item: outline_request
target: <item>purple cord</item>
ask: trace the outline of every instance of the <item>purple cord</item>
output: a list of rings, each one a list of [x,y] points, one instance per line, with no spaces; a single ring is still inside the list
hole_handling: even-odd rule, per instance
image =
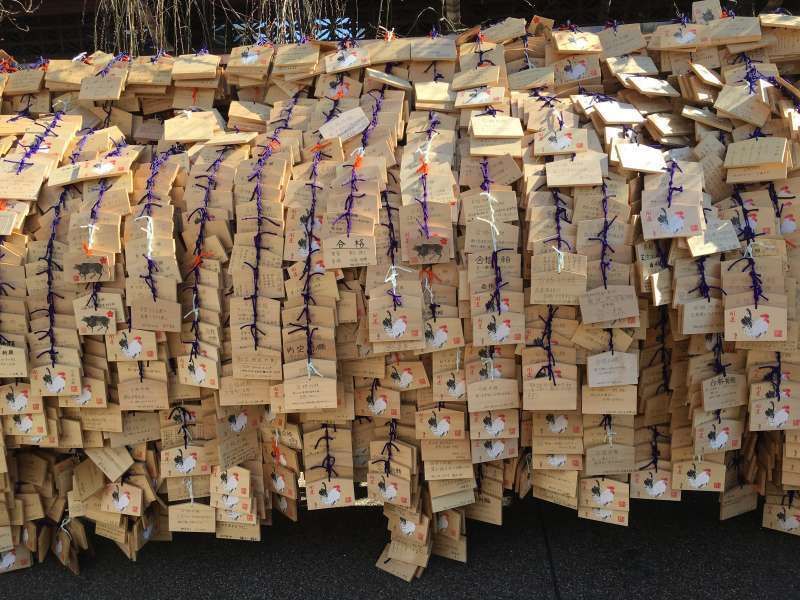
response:
[[[23,156],[19,161],[5,159],[5,162],[17,164],[16,175],[21,174],[25,167],[32,166],[34,163],[26,161],[39,152],[47,137],[55,137],[56,134],[52,131],[56,128],[64,113],[60,111],[54,113],[52,121],[47,125],[36,124],[44,128],[42,132],[35,134],[33,143],[27,146],[22,145],[20,141],[19,145],[25,149]]]
[[[667,195],[667,199],[668,207],[671,207],[673,196],[674,192],[683,193],[683,186],[674,186],[673,183],[676,170],[681,173],[683,172],[676,160],[670,160],[669,166],[665,169],[669,174],[669,181]]]
[[[596,237],[589,237],[590,240],[601,242],[601,251],[600,266],[604,289],[608,290],[608,273],[611,267],[612,259],[608,253],[615,253],[614,249],[610,244],[608,240],[608,234],[618,215],[615,215],[610,221],[608,217],[608,202],[609,198],[615,195],[608,195],[608,189],[605,181],[601,184],[602,200],[602,206],[604,222],[601,230]]]
[[[724,289],[718,286],[712,286],[708,284],[706,277],[705,264],[707,257],[703,256],[694,260],[697,268],[699,281],[698,286],[688,291],[689,295],[695,291],[699,291],[702,297],[710,303],[711,299],[711,290],[717,289],[721,294],[726,295]]]

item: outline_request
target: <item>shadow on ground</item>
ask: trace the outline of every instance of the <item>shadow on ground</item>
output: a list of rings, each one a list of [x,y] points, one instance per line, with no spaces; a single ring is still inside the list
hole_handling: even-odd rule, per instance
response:
[[[200,534],[177,534],[173,543],[151,543],[142,551],[138,563],[129,563],[111,542],[95,536],[95,557],[81,557],[82,575],[74,577],[51,558],[43,565],[2,576],[2,597],[18,600],[48,596],[62,598],[168,598],[172,600],[212,598],[349,598],[463,598],[618,599],[793,597],[796,591],[794,574],[800,542],[795,537],[760,528],[760,510],[723,523],[718,522],[717,494],[685,494],[683,503],[634,501],[628,529],[579,519],[573,511],[528,498],[505,509],[503,528],[468,521],[469,562],[465,565],[433,556],[423,577],[409,585],[373,567],[386,539],[385,520],[379,508],[359,508],[301,513],[300,523],[290,523],[276,515],[276,525],[264,529],[262,543],[219,540]],[[553,561],[548,559],[548,541]]]

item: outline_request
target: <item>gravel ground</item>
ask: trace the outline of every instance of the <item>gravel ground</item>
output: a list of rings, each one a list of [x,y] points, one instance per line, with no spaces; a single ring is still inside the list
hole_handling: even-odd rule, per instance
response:
[[[95,536],[95,556],[81,557],[82,574],[75,578],[51,557],[42,565],[0,577],[1,598],[19,600],[49,596],[59,598],[167,598],[171,600],[217,598],[359,598],[437,597],[442,598],[587,598],[598,599],[787,598],[796,597],[796,555],[800,542],[795,537],[760,528],[760,510],[720,524],[716,494],[686,494],[682,503],[634,501],[628,529],[579,519],[573,511],[528,498],[505,509],[503,528],[468,521],[468,563],[464,565],[433,556],[423,577],[409,584],[376,569],[374,564],[388,536],[380,508],[368,507],[302,513],[297,525],[277,516],[275,525],[264,530],[261,544],[221,540],[202,534],[176,534],[173,543],[152,543],[142,550],[138,563],[129,563],[111,542]]]

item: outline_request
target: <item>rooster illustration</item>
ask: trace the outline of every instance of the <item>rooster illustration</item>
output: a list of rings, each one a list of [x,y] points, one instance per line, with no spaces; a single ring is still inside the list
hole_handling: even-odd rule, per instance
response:
[[[455,373],[451,372],[451,377],[446,381],[447,390],[449,395],[455,398],[460,398],[464,396],[465,390],[465,385],[463,381],[456,379]]]
[[[288,507],[288,502],[284,496],[278,496],[278,506],[279,510],[284,513],[287,511]]]
[[[662,477],[661,479],[655,480],[652,472],[648,472],[648,477],[643,481],[647,495],[656,498],[661,496],[666,492],[667,486],[667,477]]]
[[[752,338],[757,338],[766,334],[769,328],[769,314],[761,314],[758,319],[754,319],[751,309],[747,308],[745,314],[740,321],[745,335]]]
[[[571,49],[578,50],[585,49],[588,45],[587,40],[583,37],[579,37],[572,34],[568,36],[568,42],[573,48]]]
[[[483,444],[485,450],[488,457],[493,460],[498,458],[503,452],[505,448],[505,444],[500,440],[486,440]]]
[[[481,380],[501,378],[501,366],[495,366],[492,364],[490,369],[490,362],[484,362],[479,372],[479,376]]]
[[[657,217],[657,221],[664,232],[676,234],[682,230],[684,221],[685,213],[679,210],[675,212],[672,218],[668,216],[666,209],[662,207],[660,213]]]
[[[503,414],[492,419],[491,413],[484,417],[482,421],[484,430],[490,435],[497,438],[505,429],[506,420]]]
[[[716,341],[716,334],[704,334],[704,346],[707,351],[713,351]]]
[[[770,401],[770,405],[765,411],[765,415],[770,426],[776,428],[781,428],[787,423],[789,416],[790,406],[786,405],[782,406],[781,408],[776,410],[774,401]]]
[[[498,343],[503,342],[509,336],[510,332],[511,323],[510,319],[506,319],[498,324],[495,316],[493,315],[490,321],[487,325],[487,329],[490,339]]]
[[[241,514],[237,512],[230,510],[225,512],[226,518],[233,521],[237,521],[241,518]]]
[[[284,490],[286,486],[285,480],[282,475],[273,473],[271,476],[274,488],[278,493]]]
[[[709,446],[713,449],[718,450],[724,447],[727,443],[729,439],[730,429],[729,427],[723,427],[718,433],[716,429],[716,424],[712,424],[712,429],[708,432],[707,436],[709,440]]]
[[[48,392],[56,394],[60,393],[65,388],[66,382],[66,372],[58,372],[54,376],[48,367],[42,379]]]
[[[15,414],[12,418],[15,426],[18,431],[23,434],[28,434],[32,430],[33,424],[32,420],[29,415],[23,415]]]
[[[92,398],[91,385],[85,384],[82,388],[81,394],[71,397],[74,403],[79,406],[84,406],[89,403]]]
[[[387,398],[385,394],[381,394],[376,399],[371,392],[367,397],[367,406],[374,416],[380,415],[384,413],[388,405],[387,402]]]
[[[200,385],[205,381],[207,374],[207,369],[206,365],[201,363],[197,366],[193,361],[189,361],[187,368],[194,381],[196,385]]]
[[[404,315],[399,316],[397,320],[393,320],[390,312],[386,311],[387,316],[382,321],[383,328],[387,335],[395,339],[400,337],[405,333],[407,326],[407,317]]]
[[[127,333],[123,332],[122,336],[119,341],[119,345],[122,352],[128,359],[134,359],[139,356],[142,351],[142,340],[141,336],[134,336],[132,341],[128,339]]]
[[[236,473],[227,474],[229,473],[227,471],[223,471],[220,475],[220,479],[222,483],[223,488],[226,493],[230,494],[234,492],[237,488],[239,481],[239,475]]]
[[[447,530],[449,526],[449,521],[447,515],[444,513],[440,513],[437,517],[436,521],[436,525],[437,531]]]
[[[183,455],[183,450],[179,449],[177,454],[174,459],[175,470],[183,474],[191,473],[195,468],[197,463],[197,453],[193,452],[186,456]]]
[[[612,511],[606,509],[592,508],[592,514],[593,516],[602,520],[609,520],[613,515]]]
[[[562,454],[557,455],[548,455],[547,459],[547,463],[552,467],[557,468],[564,466],[566,463],[566,456]]]
[[[687,44],[692,42],[696,39],[696,35],[694,31],[684,28],[680,28],[673,33],[673,38],[680,44]]]
[[[702,14],[700,20],[705,23],[707,23],[713,20],[714,20],[714,16],[711,10],[710,9],[706,9]]]
[[[585,61],[574,61],[568,60],[566,65],[564,67],[564,74],[567,79],[572,80],[577,80],[585,76],[587,70]]]
[[[615,486],[609,485],[604,489],[602,489],[599,480],[595,480],[595,484],[591,489],[592,496],[594,503],[600,506],[606,506],[612,503],[615,498]]]
[[[402,389],[409,387],[413,381],[413,373],[411,368],[404,368],[402,373],[399,373],[396,367],[392,367],[392,371],[390,375],[391,379]]]
[[[248,419],[247,412],[243,410],[237,415],[230,414],[227,419],[230,429],[234,432],[239,433],[243,431],[247,425]]]
[[[16,551],[14,549],[4,552],[0,552],[0,571],[8,571],[15,565],[16,561]]]
[[[562,433],[567,430],[568,426],[568,418],[564,415],[559,415],[547,414],[545,418],[548,425],[549,431],[553,433]]]
[[[757,226],[757,213],[754,211],[747,211],[747,224],[751,230],[755,230]],[[738,231],[742,231],[743,229],[741,222],[740,212],[736,212],[731,218],[732,224],[736,227]],[[750,202],[752,203],[752,199]]]
[[[711,469],[705,469],[698,473],[697,468],[695,463],[693,463],[692,468],[687,471],[687,478],[691,486],[695,489],[701,489],[707,486],[710,481]]]
[[[437,437],[443,437],[449,433],[450,427],[450,416],[445,415],[439,421],[434,411],[428,421],[428,425],[431,433]]]
[[[780,228],[781,234],[784,235],[794,233],[797,229],[796,219],[795,216],[790,214],[782,217]]]
[[[123,511],[130,505],[131,496],[129,492],[125,491],[121,493],[118,485],[112,493],[112,502],[115,509],[119,512]]]
[[[424,334],[426,343],[435,349],[441,348],[448,342],[448,326],[445,324],[440,325],[434,333],[430,322],[426,326]]]
[[[412,536],[416,529],[416,524],[413,522],[401,517],[400,520],[400,526],[401,532],[407,536]]]
[[[387,482],[383,476],[381,476],[381,479],[378,485],[381,495],[385,501],[391,501],[396,497],[397,493],[397,489],[395,485],[391,482]]]
[[[322,503],[328,506],[331,506],[337,503],[341,497],[341,486],[337,484],[333,485],[331,489],[327,489],[326,482],[323,482],[319,492]]]
[[[567,148],[571,145],[573,137],[572,133],[566,133],[561,135],[557,132],[548,136],[547,141],[558,150],[562,150]]]
[[[800,521],[798,521],[798,517],[800,517],[800,515],[793,515],[787,514],[786,508],[782,507],[781,511],[777,513],[776,517],[782,530],[787,531],[791,531],[798,528],[800,525]]]
[[[14,412],[21,412],[28,406],[28,390],[26,389],[15,394],[12,390],[6,394],[5,398],[9,409]]]
[[[297,240],[298,252],[301,258],[305,258],[309,255],[308,242],[306,237],[302,237]],[[316,236],[311,236],[311,250],[312,252],[316,251],[320,249],[319,241]]]
[[[229,510],[234,508],[239,502],[239,498],[235,496],[229,495],[222,495],[221,498],[224,507]]]
[[[304,228],[308,225],[308,220],[311,214],[305,213],[298,218],[300,222]],[[322,221],[320,217],[315,215],[312,229],[320,229],[322,226]],[[321,260],[317,262],[322,262]],[[324,268],[324,262],[323,265]]]

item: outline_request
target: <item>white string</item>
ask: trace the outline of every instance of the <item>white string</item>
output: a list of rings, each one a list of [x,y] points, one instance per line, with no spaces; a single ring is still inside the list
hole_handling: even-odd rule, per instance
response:
[[[395,38],[395,27],[390,30],[383,26],[379,26],[377,31],[383,31],[385,35],[385,40],[387,43],[394,40]]]
[[[606,431],[606,439],[609,445],[609,446],[613,446],[613,437],[617,435],[613,430],[613,426],[609,425],[605,427]]]
[[[88,229],[88,233],[87,250],[91,251],[94,246],[94,239],[96,230],[99,226],[94,223],[90,223],[79,227]]]
[[[432,130],[430,139],[429,139],[422,145],[416,150],[416,153],[421,155],[425,163],[430,163],[430,155],[433,138],[439,134],[439,130]]]
[[[411,273],[414,270],[407,268],[398,265],[392,264],[387,271],[387,274],[383,283],[387,283],[391,282],[393,292],[396,293],[397,291],[397,285],[398,271],[400,270]]]
[[[423,281],[424,283],[424,288],[427,293],[429,294],[430,302],[431,305],[435,304],[434,299],[434,293],[431,287],[429,281],[429,279],[426,275]]]
[[[68,516],[65,516],[62,520],[58,528],[65,533],[69,538],[71,542],[73,538],[71,532],[67,528],[72,519]]]
[[[455,367],[456,371],[460,370],[461,351],[459,347],[456,350],[456,360]]]
[[[148,222],[147,223],[146,227],[139,228],[146,233],[147,238],[147,247],[146,256],[148,259],[152,259],[153,242],[154,234],[153,218],[148,215],[143,215],[136,218],[136,221],[144,219]]]
[[[191,478],[184,478],[184,483],[189,494],[191,503],[194,504],[193,483]]]
[[[488,219],[480,217],[476,217],[476,220],[484,222],[489,225],[492,239],[492,246],[494,251],[497,252],[497,237],[499,234],[499,230],[496,224],[494,204],[498,201],[490,192],[481,192],[480,196],[486,197],[487,202],[490,213],[490,218]]]
[[[72,58],[72,62],[79,62],[84,60],[88,55],[89,54],[85,51],[80,53]]]
[[[309,380],[311,378],[312,374],[320,377],[324,377],[316,368],[313,364],[313,360],[309,358],[307,362],[307,376]]]
[[[557,256],[556,261],[557,273],[561,273],[564,267],[564,252],[555,246],[550,247],[555,251]]]
[[[493,357],[483,358],[481,360],[484,366],[487,367],[487,371],[489,376],[489,379],[493,380],[495,379],[494,372],[494,368]]]

